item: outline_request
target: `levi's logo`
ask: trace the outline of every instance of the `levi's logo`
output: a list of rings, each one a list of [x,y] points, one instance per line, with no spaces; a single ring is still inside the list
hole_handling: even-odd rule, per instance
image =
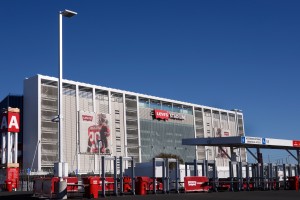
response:
[[[196,186],[197,182],[195,181],[188,181],[188,186]]]
[[[82,115],[82,120],[85,121],[92,121],[93,120],[93,116],[86,115]]]
[[[168,111],[160,110],[154,110],[154,115],[155,119],[157,119],[168,120],[170,116],[170,115]]]

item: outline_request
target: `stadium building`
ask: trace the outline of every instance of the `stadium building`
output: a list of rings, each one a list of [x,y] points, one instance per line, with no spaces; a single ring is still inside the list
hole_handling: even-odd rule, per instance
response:
[[[199,160],[203,159],[216,160],[217,166],[228,166],[228,160],[224,152],[217,147],[204,147],[182,146],[182,138],[244,136],[244,128],[243,115],[239,110],[232,111],[173,100],[110,88],[67,80],[63,80],[63,160],[69,164],[69,172],[82,173],[90,173],[99,171],[99,156],[104,155],[133,157],[136,162],[147,162],[160,153],[169,153],[178,155],[185,161]],[[54,163],[58,161],[58,123],[53,120],[58,114],[58,99],[57,78],[41,75],[37,75],[24,80],[23,113],[23,168],[38,171],[52,171]],[[238,149],[234,151],[239,161],[247,161],[245,149]],[[225,152],[230,153],[229,149],[224,148]]]

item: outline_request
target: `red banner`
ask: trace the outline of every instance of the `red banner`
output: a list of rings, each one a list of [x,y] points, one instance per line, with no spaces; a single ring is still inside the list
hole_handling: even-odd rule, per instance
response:
[[[300,147],[300,141],[298,140],[293,140],[293,147]]]
[[[154,115],[155,119],[157,119],[168,120],[170,116],[170,115],[168,111],[160,110],[154,110]]]
[[[207,177],[189,176],[191,177],[184,177],[184,184],[185,192],[199,192],[201,191],[208,192],[210,187],[208,183],[209,181]]]

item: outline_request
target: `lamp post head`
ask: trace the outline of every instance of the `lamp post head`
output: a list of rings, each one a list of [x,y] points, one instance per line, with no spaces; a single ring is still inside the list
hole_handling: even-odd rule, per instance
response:
[[[62,16],[70,18],[78,14],[76,13],[78,12],[76,12],[69,10],[65,9],[64,11],[60,11],[60,13]]]

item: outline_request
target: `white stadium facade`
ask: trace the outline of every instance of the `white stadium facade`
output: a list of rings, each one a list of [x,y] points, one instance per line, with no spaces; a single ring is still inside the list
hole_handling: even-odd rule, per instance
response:
[[[202,160],[202,159],[215,160],[217,166],[228,166],[228,159],[223,151],[230,154],[230,150],[225,148],[222,152],[218,147],[182,146],[182,138],[226,137],[231,136],[245,136],[243,114],[237,110],[228,110],[216,108],[147,95],[67,80],[63,80],[63,105],[62,109],[63,117],[63,138],[62,142],[63,148],[63,160],[68,163],[69,173],[75,172],[81,174],[90,173],[99,171],[99,156],[105,155],[110,156],[134,157],[135,162],[149,162],[154,157],[161,153],[175,154],[179,156],[185,161]],[[41,75],[37,75],[24,80],[23,109],[23,169],[29,168],[33,171],[47,172],[53,170],[54,163],[58,162],[58,123],[53,120],[58,114],[58,101],[57,78]],[[235,149],[235,153],[239,160],[245,162],[247,158],[245,149]]]

